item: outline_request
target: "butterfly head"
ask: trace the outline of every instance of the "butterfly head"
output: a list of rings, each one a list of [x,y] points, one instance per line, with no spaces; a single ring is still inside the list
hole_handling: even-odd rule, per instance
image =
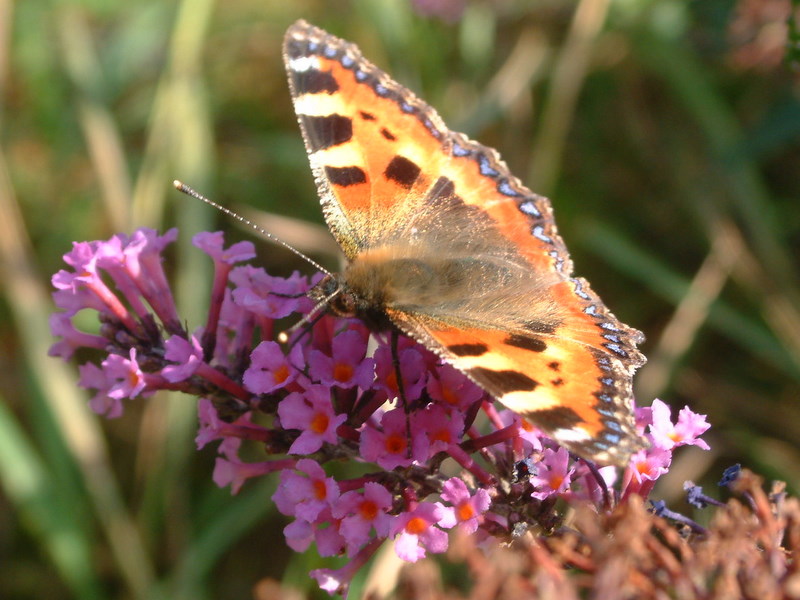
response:
[[[317,284],[308,291],[308,297],[315,302],[318,306],[323,307],[336,316],[346,318],[357,318],[361,320],[373,331],[386,331],[392,327],[391,322],[381,308],[350,285],[346,276],[338,274],[327,274]]]

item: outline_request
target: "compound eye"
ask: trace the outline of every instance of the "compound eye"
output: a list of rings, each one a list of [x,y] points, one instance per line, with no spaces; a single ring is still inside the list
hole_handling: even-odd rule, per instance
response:
[[[342,291],[331,301],[331,308],[338,316],[345,317],[351,317],[356,316],[357,309],[357,305],[355,297],[353,294],[346,291]]]
[[[339,285],[338,280],[332,275],[325,275],[322,279],[309,290],[307,296],[315,302],[320,302],[335,292]]]

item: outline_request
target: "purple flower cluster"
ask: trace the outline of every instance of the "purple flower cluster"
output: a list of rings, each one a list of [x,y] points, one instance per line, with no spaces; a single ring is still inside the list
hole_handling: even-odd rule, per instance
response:
[[[162,250],[178,236],[174,229],[162,236],[143,228],[130,236],[117,235],[104,242],[77,243],[64,259],[70,268],[53,276],[55,304],[62,310],[51,318],[52,331],[59,339],[50,353],[68,360],[78,348],[93,348],[98,358],[81,366],[79,385],[97,391],[89,404],[96,413],[118,418],[123,412],[125,400],[148,396],[160,389],[179,390],[199,397],[198,448],[219,441],[214,481],[236,492],[250,478],[277,472],[281,483],[273,498],[278,509],[292,519],[284,531],[288,546],[301,552],[314,543],[320,556],[347,556],[347,565],[339,570],[320,569],[312,573],[324,590],[344,592],[353,574],[371,557],[385,539],[393,540],[397,555],[410,563],[448,548],[448,530],[456,528],[477,536],[510,537],[532,526],[548,532],[558,524],[557,500],[589,502],[604,511],[633,493],[647,497],[655,481],[668,470],[675,447],[691,444],[708,448],[698,437],[710,427],[704,417],[683,408],[674,424],[668,406],[657,399],[649,408],[637,408],[638,426],[652,446],[635,454],[619,480],[615,467],[598,468],[572,456],[511,411],[497,409],[487,394],[462,374],[410,339],[371,334],[361,321],[324,315],[294,334],[287,346],[276,343],[276,320],[295,314],[299,320],[313,308],[305,294],[312,284],[304,277],[275,278],[248,264],[235,266],[254,257],[252,243],[242,242],[225,249],[221,233],[199,233],[192,241],[212,258],[215,269],[206,324],[191,333],[183,328],[162,265]],[[323,467],[332,460],[362,463],[361,476],[335,479]],[[73,326],[73,317],[84,308],[98,312],[100,325],[98,333],[83,333]],[[244,441],[260,444],[265,454],[262,462],[243,462],[238,453]],[[398,370],[403,392],[399,400]]]

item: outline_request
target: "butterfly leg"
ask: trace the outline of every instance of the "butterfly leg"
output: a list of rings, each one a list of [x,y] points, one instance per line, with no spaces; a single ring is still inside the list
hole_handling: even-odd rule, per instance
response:
[[[308,292],[301,292],[289,294],[290,293],[283,293],[271,291],[270,290],[269,294],[277,297],[290,299],[294,299],[304,297],[308,295]]]
[[[404,383],[401,369],[398,344],[400,335],[396,329],[392,329],[390,335],[390,341],[392,360],[394,370],[397,383],[398,397],[403,406],[405,415],[406,424],[407,446],[407,451],[408,457],[411,457],[412,447],[412,440],[410,418],[410,408],[405,393]]]

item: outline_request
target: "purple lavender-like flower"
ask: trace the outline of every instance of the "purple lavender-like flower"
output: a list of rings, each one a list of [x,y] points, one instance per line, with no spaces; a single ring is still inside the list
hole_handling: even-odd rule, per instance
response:
[[[457,525],[463,532],[471,534],[476,531],[482,520],[482,516],[490,507],[491,501],[488,491],[484,489],[476,489],[472,494],[463,480],[457,477],[453,477],[444,482],[442,487],[441,498],[451,505],[452,511],[444,516],[439,523],[447,529]]]
[[[360,437],[361,443],[360,449],[362,457],[369,462],[373,462],[385,470],[390,471],[400,467],[408,467],[415,463],[422,464],[427,458],[429,443],[427,436],[409,426],[408,415],[401,407],[383,413],[379,423],[369,422],[363,426]]]
[[[307,455],[315,453],[326,442],[333,444],[337,442],[336,430],[348,417],[344,414],[335,415],[330,396],[330,389],[320,385],[311,385],[303,393],[292,392],[282,400],[278,406],[278,414],[282,427],[301,431],[288,450],[289,454]]]
[[[421,502],[412,509],[399,514],[395,519],[391,532],[395,539],[395,549],[399,557],[409,562],[415,562],[426,556],[426,550],[435,553],[441,553],[447,550],[448,544],[448,536],[438,525],[446,526],[454,524],[454,520],[451,514],[452,509],[447,509],[441,503]]]
[[[332,512],[334,517],[341,520],[341,531],[347,546],[347,555],[352,558],[371,540],[370,534],[373,529],[378,538],[388,538],[391,518],[388,512],[392,507],[392,496],[385,487],[377,483],[367,481],[363,487],[363,491],[350,490],[341,495],[335,503]]]
[[[212,479],[235,493],[251,479],[277,473],[281,483],[273,498],[279,510],[293,520],[284,529],[288,546],[301,552],[313,544],[322,556],[348,556],[349,562],[341,569],[320,569],[311,573],[323,590],[344,593],[353,575],[386,540],[393,540],[397,555],[410,562],[447,549],[450,528],[473,534],[509,538],[526,526],[550,531],[561,518],[554,500],[590,502],[599,510],[608,510],[632,494],[648,496],[656,479],[668,470],[674,449],[682,445],[708,446],[699,438],[708,427],[704,417],[684,408],[673,424],[669,407],[660,401],[636,410],[637,425],[652,445],[636,454],[620,478],[613,467],[598,469],[572,456],[515,413],[495,408],[490,397],[463,374],[411,340],[391,333],[371,334],[362,322],[325,315],[312,319],[285,345],[276,343],[276,318],[307,318],[314,305],[305,294],[313,284],[298,274],[280,279],[244,262],[254,256],[252,244],[241,243],[226,247],[221,233],[198,234],[193,241],[215,263],[206,322],[191,333],[184,329],[161,263],[163,249],[177,238],[176,229],[162,236],[144,228],[129,236],[117,235],[107,241],[77,243],[64,259],[71,268],[53,276],[54,300],[61,311],[50,319],[56,341],[49,353],[69,360],[77,351],[96,358],[80,366],[79,385],[95,391],[89,406],[98,413],[117,418],[124,413],[125,403],[152,396],[159,389],[177,390],[198,397],[198,449],[217,442],[218,457]],[[82,332],[72,322],[80,310],[96,310],[100,324],[98,332]],[[330,476],[325,467],[331,461],[360,463],[359,477]],[[261,445],[267,457],[257,462],[243,460],[239,453],[244,441]]]
[[[540,462],[537,466],[537,473],[529,479],[536,490],[531,494],[535,499],[543,500],[553,495],[564,495],[570,487],[575,467],[569,465],[569,453],[563,448],[554,449],[546,448],[543,453]]]

